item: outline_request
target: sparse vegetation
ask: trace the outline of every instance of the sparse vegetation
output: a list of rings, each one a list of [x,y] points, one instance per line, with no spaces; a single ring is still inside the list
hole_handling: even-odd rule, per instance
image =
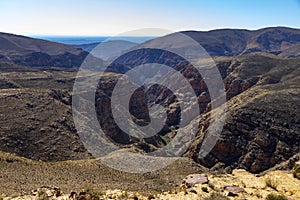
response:
[[[167,136],[162,135],[160,136],[164,143],[167,144],[170,142],[169,138],[165,137]]]
[[[146,176],[142,174],[129,174],[117,171],[108,167],[93,159],[72,161],[46,162],[35,161],[20,157],[11,154],[0,152],[0,158],[1,174],[6,174],[0,176],[0,194],[11,195],[18,193],[21,190],[27,193],[44,185],[52,185],[59,186],[63,192],[76,191],[82,191],[83,187],[91,191],[100,192],[112,188],[120,188],[120,183],[122,183],[122,189],[139,192],[145,195],[156,194],[160,193],[162,191],[168,191],[174,189],[169,183],[169,181],[178,182],[182,181],[182,178],[197,171],[203,171],[204,173],[205,168],[195,168],[193,162],[186,158],[181,158],[173,164],[166,168],[157,172],[157,176],[153,177],[152,175]],[[18,160],[18,162],[6,162],[7,158]],[[147,184],[148,188],[145,191],[143,183]],[[52,177],[51,181],[46,177]],[[27,183],[22,185],[22,181]]]
[[[288,200],[288,198],[282,195],[272,194],[273,193],[269,194],[268,194],[266,198],[266,200]]]
[[[155,197],[154,195],[149,195],[148,198],[148,200],[152,200],[156,198]]]
[[[202,191],[207,193],[208,192],[208,188],[206,187],[202,187],[202,189],[201,187]]]
[[[228,200],[229,198],[225,196],[220,193],[214,192],[213,194],[208,197],[204,198],[204,200]]]
[[[90,195],[92,200],[99,200],[101,196],[102,196],[106,193],[104,192],[100,192],[91,190],[88,192]]]
[[[213,184],[210,182],[209,181],[208,185],[210,188],[214,190],[215,188],[214,184]]]
[[[38,193],[38,200],[48,200],[49,199],[45,190],[39,190]]]
[[[267,178],[266,179],[266,186],[271,188],[277,191],[277,189],[278,183],[274,180],[273,180],[269,177]]]

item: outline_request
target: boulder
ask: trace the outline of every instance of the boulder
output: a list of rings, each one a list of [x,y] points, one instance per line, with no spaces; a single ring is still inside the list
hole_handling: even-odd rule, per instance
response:
[[[235,186],[225,186],[224,189],[225,190],[227,191],[225,195],[226,196],[238,196],[239,193],[243,193],[246,192],[243,188]]]
[[[208,179],[206,175],[204,174],[193,174],[189,175],[184,179],[183,184],[188,187],[191,187],[197,184],[206,184],[208,183]]]

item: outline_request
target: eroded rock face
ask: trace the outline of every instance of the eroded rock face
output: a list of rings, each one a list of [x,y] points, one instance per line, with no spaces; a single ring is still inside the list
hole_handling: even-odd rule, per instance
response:
[[[107,76],[102,78],[99,83],[96,95],[96,106],[98,117],[100,124],[107,136],[117,143],[123,145],[130,145],[135,143],[145,151],[154,151],[153,146],[160,147],[166,145],[166,141],[161,137],[163,136],[169,140],[174,136],[174,132],[180,123],[181,113],[180,107],[178,103],[178,98],[174,95],[172,91],[165,87],[155,84],[145,91],[141,88],[137,89],[132,95],[130,100],[129,109],[132,119],[136,124],[141,126],[146,125],[150,122],[149,113],[149,109],[156,104],[163,106],[166,110],[167,118],[164,126],[159,133],[152,137],[141,139],[130,136],[121,130],[114,121],[111,108],[111,96],[115,86],[121,74],[114,76]],[[181,58],[170,53],[163,52],[159,50],[149,50],[145,49],[145,50],[131,52],[127,55],[121,57],[108,67],[107,71],[110,72],[125,73],[130,69],[137,65],[150,62],[165,64],[178,70],[189,80],[198,98],[200,113],[202,113],[209,109],[207,105],[210,101],[209,92],[208,94],[206,85],[201,76],[194,67],[183,62]],[[176,80],[170,80],[170,82],[176,84]],[[180,89],[184,91],[184,87]],[[121,86],[126,88],[126,85]],[[139,60],[138,58],[144,58]]]
[[[292,76],[298,68],[297,63],[291,60],[284,60],[274,56],[259,54],[255,54],[234,58],[223,58],[216,63],[223,79],[229,105],[226,114],[226,121],[219,139],[211,152],[202,161],[198,157],[198,152],[209,123],[209,117],[204,117],[200,123],[199,134],[187,155],[205,166],[218,170],[230,171],[235,168],[243,168],[256,173],[263,171],[289,159],[299,151],[299,117],[294,111],[299,109],[299,98],[295,96],[298,90],[294,89],[289,90],[289,86],[297,85],[297,79],[291,79],[283,82],[288,76]],[[151,87],[146,93],[138,89],[130,100],[132,104],[130,111],[136,123],[145,124],[149,121],[148,108],[155,103],[162,105],[167,108],[168,116],[166,125],[159,134],[171,139],[174,135],[171,128],[176,126],[181,113],[176,98],[167,88],[156,86]],[[111,93],[115,84],[116,80],[105,80],[101,86],[98,99],[105,102],[103,108],[99,109],[103,111],[103,127],[107,129],[107,133],[119,143],[128,144],[139,141],[123,133],[117,127],[115,123],[104,123],[113,121],[109,106]],[[183,62],[174,66],[174,68],[181,72],[190,82],[198,98],[200,113],[205,113],[209,116],[211,100],[204,80],[192,67]],[[113,66],[108,70],[114,72],[121,67],[123,73],[130,69],[130,64],[133,60],[140,64],[150,61],[158,63],[168,60],[165,64],[173,64],[171,55],[156,51],[149,54],[145,49],[144,52],[136,52],[119,60],[120,62]],[[158,137],[153,137],[139,143],[143,150],[150,151],[155,149],[149,147],[149,143],[159,148],[166,143]],[[141,60],[134,60],[135,56],[144,58]]]
[[[190,152],[194,159],[208,167],[213,167],[220,162],[224,164],[223,168],[229,165],[231,169],[236,168],[243,168],[255,173],[263,171],[291,158],[297,153],[299,152],[300,136],[299,134],[300,128],[299,124],[295,122],[300,121],[299,116],[295,117],[292,113],[286,112],[285,108],[292,105],[291,109],[299,109],[296,103],[287,99],[275,108],[272,108],[272,102],[280,99],[285,98],[286,94],[275,93],[273,94],[268,94],[261,99],[259,98],[237,109],[230,106],[227,112],[227,118],[221,134],[216,144],[211,152],[203,159],[199,160],[196,153],[198,146],[197,145],[201,144],[201,140],[195,143],[194,149]],[[288,122],[292,119],[294,122]]]
[[[285,61],[275,59],[277,58],[267,57],[265,61],[263,56],[258,56],[256,62],[253,57],[247,57],[247,62],[232,62],[229,66],[223,65],[224,80],[227,90],[227,101],[226,121],[224,125],[223,130],[216,144],[211,152],[203,159],[198,159],[198,154],[202,141],[204,135],[207,134],[206,129],[210,118],[205,116],[200,125],[205,128],[200,130],[197,138],[188,154],[201,164],[216,170],[222,170],[229,171],[235,168],[243,168],[255,173],[263,171],[291,158],[299,151],[300,137],[299,133],[300,129],[299,123],[300,117],[295,111],[300,109],[299,105],[300,99],[297,97],[298,91],[293,85],[297,85],[299,79],[293,79],[283,82],[291,71],[285,74],[284,69],[279,68]],[[295,71],[298,65],[295,62],[294,67]],[[275,81],[266,81],[270,77]],[[263,67],[261,63],[267,63]],[[286,65],[292,65],[287,62]]]

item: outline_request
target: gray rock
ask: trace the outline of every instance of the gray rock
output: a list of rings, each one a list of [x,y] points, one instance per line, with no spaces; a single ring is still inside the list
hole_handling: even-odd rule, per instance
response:
[[[206,175],[204,174],[192,174],[190,175],[189,175],[184,179],[183,184],[187,186],[187,187],[191,187],[197,184],[206,184],[208,183],[208,179]]]

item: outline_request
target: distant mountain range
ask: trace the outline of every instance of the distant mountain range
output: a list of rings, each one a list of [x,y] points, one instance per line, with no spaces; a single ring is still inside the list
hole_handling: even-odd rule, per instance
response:
[[[253,52],[264,52],[278,55],[282,55],[286,57],[290,57],[299,56],[297,53],[293,54],[293,50],[296,46],[300,44],[300,29],[295,29],[283,27],[272,27],[252,31],[248,30],[238,29],[222,29],[209,31],[205,32],[199,31],[183,31],[183,33],[189,36],[195,40],[204,47],[207,52],[212,56],[236,56]],[[158,42],[163,38],[157,38],[149,42]],[[190,48],[183,44],[179,48]],[[299,49],[299,45],[297,48]]]
[[[200,31],[184,31],[183,33],[191,37],[202,45],[211,56],[235,56],[255,52],[266,52],[288,58],[293,57],[299,57],[300,41],[300,29],[295,29],[283,27],[274,27],[272,28],[266,28],[252,31],[239,29],[224,29],[208,31],[204,32]],[[0,62],[5,62],[28,66],[44,66],[69,67],[79,67],[84,59],[92,49],[93,49],[99,44],[97,43],[88,44],[75,46],[62,44],[39,39],[35,39],[18,35],[4,33],[0,33]],[[116,55],[121,51],[129,49],[137,44],[126,41],[109,41],[107,44],[103,45],[100,53],[106,58]],[[147,41],[150,42],[159,42],[160,38]],[[190,48],[182,44],[180,48]]]
[[[0,62],[13,63],[21,65],[30,66],[45,66],[68,67],[79,67],[83,60],[88,54],[80,48],[69,45],[62,44],[39,39],[35,39],[23,36],[10,34],[6,33],[0,33]]]
[[[96,56],[98,55],[100,58],[106,60],[115,56],[120,55],[121,52],[130,49],[135,46],[139,44],[134,42],[123,40],[108,40],[106,41],[97,43],[85,44],[79,45],[75,45],[86,51],[90,52]],[[101,47],[100,45],[97,49],[96,47],[101,43]]]

